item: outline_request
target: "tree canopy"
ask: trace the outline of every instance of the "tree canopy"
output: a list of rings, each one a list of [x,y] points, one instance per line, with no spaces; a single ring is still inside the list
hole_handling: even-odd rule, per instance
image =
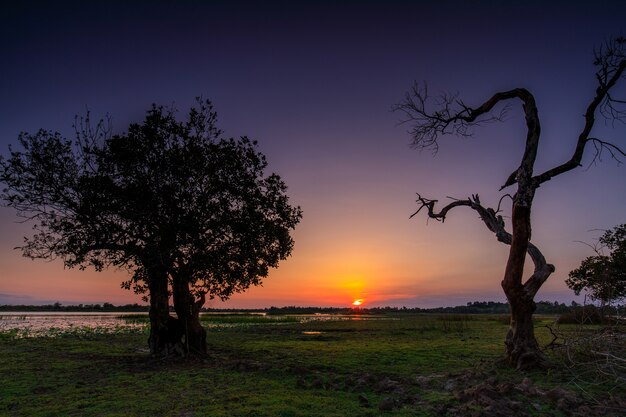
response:
[[[290,255],[294,244],[290,234],[301,218],[301,209],[289,204],[285,184],[277,174],[265,174],[267,159],[257,148],[257,143],[247,138],[224,138],[216,125],[216,115],[210,102],[197,99],[197,106],[190,110],[185,121],[177,121],[175,109],[152,105],[142,123],[130,125],[125,133],[113,135],[109,119],[93,125],[88,118],[77,119],[75,140],[67,140],[58,133],[42,130],[34,134],[22,133],[18,139],[21,150],[10,149],[10,158],[0,160],[0,180],[6,185],[0,195],[5,205],[15,208],[19,216],[34,223],[34,233],[21,248],[23,255],[32,258],[61,258],[67,267],[94,267],[97,271],[109,266],[127,268],[131,273],[130,279],[122,285],[139,293],[149,293],[153,331],[158,328],[150,344],[154,352],[161,350],[177,324],[168,316],[168,293],[172,291],[178,318],[187,330],[207,296],[223,299],[260,283],[269,271]],[[203,340],[197,344],[202,351]]]
[[[606,231],[598,240],[598,245],[594,246],[595,255],[585,258],[578,267],[570,272],[565,284],[578,295],[583,291],[587,291],[592,299],[605,303],[610,303],[626,297],[626,223]]]

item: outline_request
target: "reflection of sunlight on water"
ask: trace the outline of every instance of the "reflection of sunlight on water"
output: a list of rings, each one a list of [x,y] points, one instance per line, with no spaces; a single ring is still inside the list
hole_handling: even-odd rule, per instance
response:
[[[389,317],[368,315],[369,316],[365,316],[360,314],[323,314],[318,313],[311,315],[295,315],[293,316],[299,318],[302,323],[313,321],[350,321],[373,320],[380,320],[382,319],[387,320],[391,319]]]
[[[0,316],[0,332],[10,332],[16,337],[30,337],[53,336],[70,333],[116,333],[142,330],[148,325],[146,321],[127,319],[130,315],[146,316],[146,313],[89,313],[81,312],[77,313],[67,312],[2,312]]]

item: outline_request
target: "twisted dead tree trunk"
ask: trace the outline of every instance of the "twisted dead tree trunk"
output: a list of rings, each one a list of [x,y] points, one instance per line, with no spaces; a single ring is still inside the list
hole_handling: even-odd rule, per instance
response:
[[[526,368],[540,364],[544,360],[535,338],[532,317],[536,307],[534,297],[542,285],[555,270],[554,266],[546,262],[545,258],[539,249],[527,240],[517,238],[516,248],[523,247],[525,242],[526,252],[520,256],[517,252],[510,254],[504,278],[501,284],[511,307],[511,326],[505,341],[508,357],[518,368]],[[435,211],[434,207],[437,200],[429,200],[418,194],[419,209],[411,217],[415,215],[425,208],[429,217],[439,220],[444,221],[449,211],[455,207],[466,206],[476,211],[488,229],[495,234],[497,240],[514,248],[514,235],[506,231],[504,219],[499,215],[500,209],[487,208],[482,205],[478,195],[473,195],[469,198],[464,200],[457,200],[443,207],[439,212]],[[534,271],[531,277],[522,285],[521,278],[523,270],[519,270],[520,262],[522,268],[526,253],[530,256],[534,264]]]
[[[626,155],[618,146],[591,136],[597,113],[614,120],[626,118],[625,100],[614,99],[611,93],[619,80],[625,78],[626,60],[625,50],[626,42],[625,38],[617,38],[608,42],[595,53],[596,77],[598,84],[595,95],[586,110],[584,126],[576,141],[572,157],[564,163],[537,175],[533,173],[541,131],[537,107],[534,97],[527,89],[519,88],[495,94],[477,108],[468,106],[456,96],[446,95],[439,97],[435,103],[436,108],[431,110],[427,87],[416,84],[401,103],[392,108],[405,116],[403,122],[411,124],[410,132],[415,147],[437,149],[439,136],[449,134],[471,136],[470,128],[484,123],[502,120],[507,108],[494,115],[496,105],[518,99],[522,103],[526,122],[526,145],[520,164],[507,179],[500,190],[516,185],[518,190],[512,195],[511,220],[511,232],[506,232],[504,219],[499,215],[501,199],[497,209],[483,207],[477,194],[465,200],[456,200],[437,211],[435,207],[436,200],[427,199],[418,194],[418,209],[411,218],[425,208],[429,217],[443,222],[451,209],[463,206],[476,210],[487,228],[496,235],[497,240],[510,246],[509,255],[501,284],[511,309],[511,325],[505,341],[507,358],[518,370],[541,366],[545,362],[534,335],[532,316],[536,308],[534,296],[556,268],[547,262],[541,252],[531,241],[531,211],[536,189],[554,177],[580,166],[586,145],[590,143],[594,146],[594,162],[606,150],[615,160]],[[524,265],[526,254],[530,255],[535,267],[532,275],[524,282]]]

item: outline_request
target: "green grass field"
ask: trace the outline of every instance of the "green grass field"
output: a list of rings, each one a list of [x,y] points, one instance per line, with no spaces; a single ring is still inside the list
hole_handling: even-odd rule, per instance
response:
[[[189,417],[212,416],[356,416],[517,415],[521,416],[624,415],[624,382],[580,378],[554,358],[555,366],[548,370],[520,373],[502,364],[503,342],[508,326],[498,316],[463,316],[407,315],[383,317],[371,320],[312,321],[302,323],[292,318],[265,319],[253,316],[227,316],[204,320],[208,328],[209,357],[203,359],[151,358],[147,351],[147,332],[108,335],[75,332],[69,336],[15,339],[11,334],[0,335],[0,416],[172,416]],[[554,321],[552,317],[537,319],[537,335],[543,345],[553,339],[545,325]]]

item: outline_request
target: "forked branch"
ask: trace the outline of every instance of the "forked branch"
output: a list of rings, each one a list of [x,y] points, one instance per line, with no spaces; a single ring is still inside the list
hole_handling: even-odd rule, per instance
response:
[[[618,37],[606,43],[596,51],[594,64],[599,67],[596,73],[598,84],[595,95],[585,113],[585,123],[578,137],[573,154],[569,160],[534,177],[532,171],[538,146],[540,127],[535,101],[531,93],[524,88],[520,88],[496,93],[478,107],[469,107],[459,98],[458,94],[441,94],[437,97],[430,96],[426,84],[415,83],[402,102],[392,107],[392,111],[398,111],[403,114],[400,124],[409,123],[413,146],[419,149],[429,148],[438,151],[438,138],[443,135],[454,134],[461,136],[470,136],[472,127],[491,122],[504,120],[508,107],[504,107],[499,113],[491,114],[497,104],[513,99],[522,100],[527,126],[526,149],[519,168],[511,173],[501,188],[502,189],[519,182],[523,178],[533,189],[556,176],[580,166],[586,146],[590,141],[594,146],[593,163],[606,151],[613,159],[620,161],[626,157],[626,150],[613,143],[589,136],[595,123],[596,112],[613,122],[626,122],[626,99],[615,97],[613,91],[619,80],[626,77],[626,38]]]
[[[439,211],[435,211],[435,205],[438,200],[431,200],[423,197],[417,193],[417,202],[419,206],[418,210],[411,215],[411,217],[415,216],[423,209],[427,210],[428,217],[443,222],[450,210],[457,207],[466,206],[476,211],[487,228],[496,235],[496,239],[504,244],[511,245],[512,240],[512,236],[505,228],[505,223],[501,215],[497,214],[500,212],[499,208],[495,210],[489,207],[485,207],[481,204],[479,196],[476,194],[464,200],[456,200],[446,205]],[[540,250],[533,244],[529,241],[527,251],[534,264],[534,272],[524,285],[524,290],[533,298],[541,286],[556,269],[552,264],[548,264]]]
[[[432,99],[428,94],[427,86],[416,83],[410,92],[406,94],[404,101],[394,106],[392,110],[401,112],[405,116],[401,123],[410,122],[412,126],[410,131],[413,146],[421,149],[426,148],[432,148],[436,152],[438,148],[437,141],[440,135],[453,134],[464,136],[472,135],[469,128],[490,122],[501,121],[505,117],[508,107],[504,107],[498,114],[490,115],[491,111],[500,103],[513,99],[519,99],[523,104],[527,128],[526,148],[519,168],[510,175],[502,188],[508,187],[523,178],[524,182],[530,180],[537,150],[540,133],[540,125],[537,109],[533,95],[527,89],[519,88],[502,92],[498,92],[479,106],[474,108],[467,106],[455,95],[442,95],[435,102],[436,110],[431,109],[430,103]]]
[[[441,93],[438,97],[432,97],[429,93],[427,84],[416,82],[401,103],[394,105],[391,111],[397,111],[403,114],[400,124],[411,123],[411,128],[409,132],[412,138],[412,145],[419,149],[432,148],[435,153],[438,149],[438,137],[447,134],[454,134],[462,136],[471,136],[471,128],[495,121],[503,121],[509,108],[505,106],[496,114],[488,114],[498,102],[512,97],[516,93],[510,92],[498,93],[478,108],[469,107],[460,99],[458,94]]]
[[[612,158],[620,162],[622,157],[626,157],[625,150],[614,144],[589,136],[595,123],[596,111],[613,122],[617,121],[626,122],[626,100],[614,98],[611,92],[620,79],[626,78],[626,38],[620,37],[608,42],[595,52],[595,58],[594,65],[599,66],[596,75],[598,86],[594,97],[585,112],[585,123],[578,137],[573,155],[568,161],[545,172],[533,178],[533,182],[538,186],[556,176],[573,169],[581,165],[585,147],[590,141],[594,146],[594,155],[591,163],[596,161],[604,150],[608,151]]]

